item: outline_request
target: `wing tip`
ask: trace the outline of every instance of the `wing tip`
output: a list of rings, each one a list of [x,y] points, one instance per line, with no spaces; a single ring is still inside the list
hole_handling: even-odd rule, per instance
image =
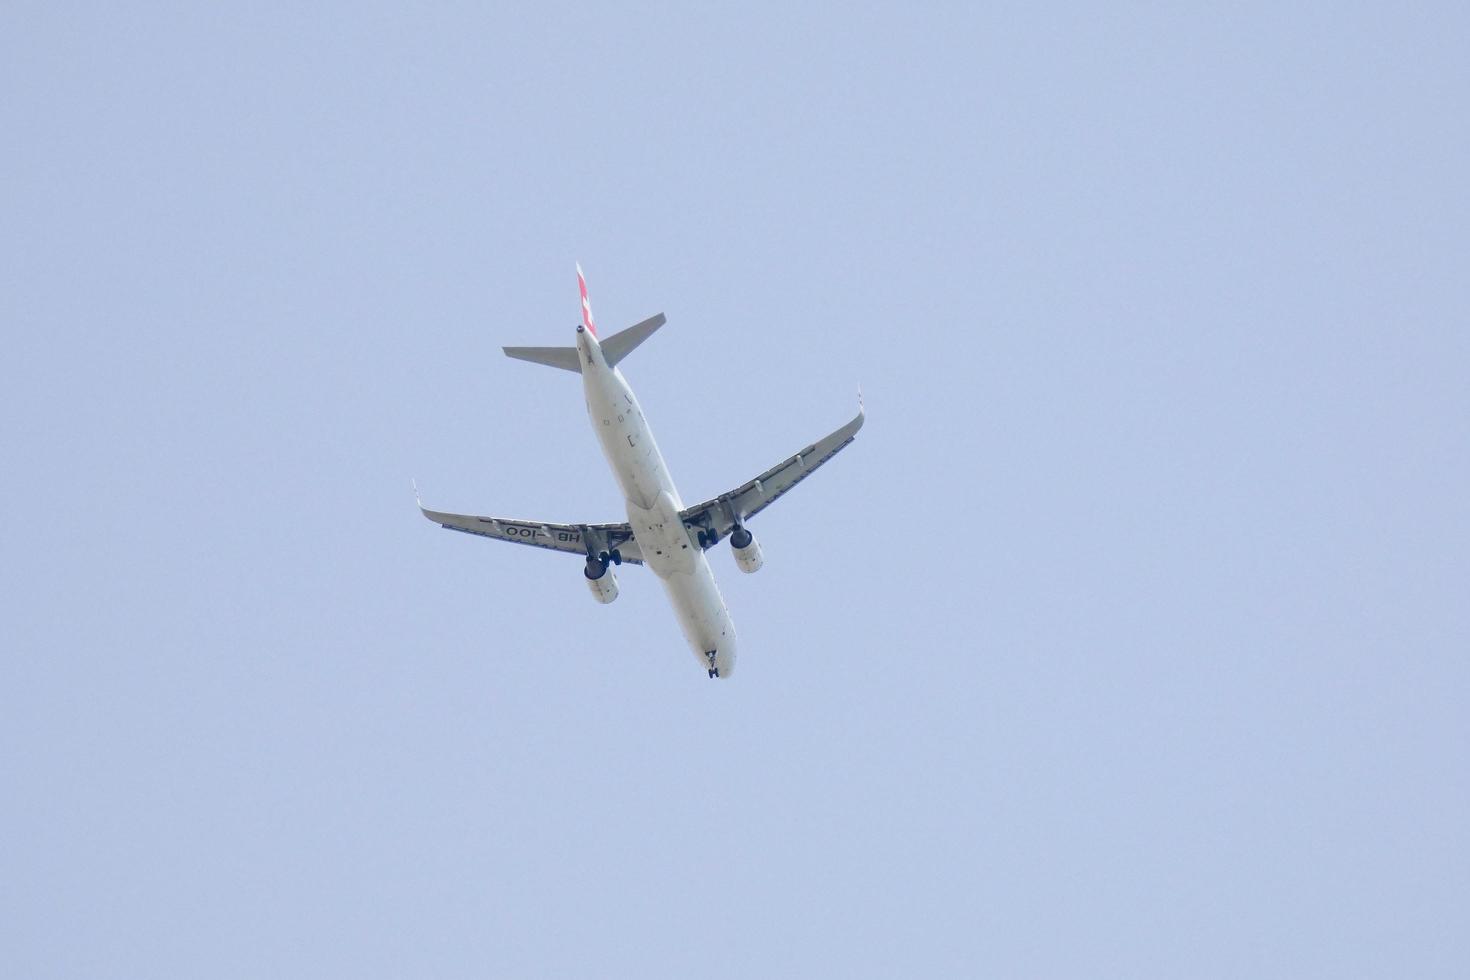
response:
[[[411,484],[415,498],[415,502],[423,517],[439,524],[436,512],[429,511],[422,501],[419,489],[416,484],[416,480],[411,480]]]

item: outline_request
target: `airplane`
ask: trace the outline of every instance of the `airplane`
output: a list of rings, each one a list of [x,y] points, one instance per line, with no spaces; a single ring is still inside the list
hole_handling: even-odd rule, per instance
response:
[[[582,556],[585,560],[583,575],[595,599],[611,604],[620,593],[612,567],[626,563],[647,565],[663,584],[686,639],[710,678],[729,678],[736,662],[736,631],[705,554],[728,537],[738,569],[752,574],[764,564],[761,548],[745,524],[851,443],[865,421],[860,395],[858,414],[842,427],[730,491],[689,508],[684,505],[646,419],[618,364],[667,321],[662,312],[600,341],[593,318],[585,277],[577,264],[582,313],[573,347],[504,347],[507,356],[581,374],[589,419],[626,502],[626,523],[570,524],[444,513],[418,506],[425,517],[447,529]]]

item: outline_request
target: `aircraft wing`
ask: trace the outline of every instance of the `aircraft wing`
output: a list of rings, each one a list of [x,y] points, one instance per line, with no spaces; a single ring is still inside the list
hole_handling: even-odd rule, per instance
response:
[[[847,424],[733,490],[681,512],[681,517],[687,527],[715,531],[720,539],[728,535],[734,526],[759,513],[791,489],[853,441],[866,418],[860,406],[859,413]]]
[[[419,506],[426,518],[448,529],[499,540],[573,554],[583,557],[617,549],[623,562],[643,564],[641,552],[628,523],[613,523],[584,525],[564,524],[437,512]]]

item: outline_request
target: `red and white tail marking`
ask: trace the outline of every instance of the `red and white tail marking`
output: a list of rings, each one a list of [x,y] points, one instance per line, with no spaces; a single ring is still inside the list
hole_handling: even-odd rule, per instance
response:
[[[583,323],[589,333],[596,337],[597,333],[594,322],[585,278],[579,263],[577,263],[577,271],[581,302]]]

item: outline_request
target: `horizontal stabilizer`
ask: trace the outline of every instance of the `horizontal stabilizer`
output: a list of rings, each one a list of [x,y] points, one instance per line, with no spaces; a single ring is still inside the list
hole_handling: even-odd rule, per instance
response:
[[[507,356],[574,372],[581,374],[579,353],[576,347],[503,347],[504,352]]]
[[[602,341],[601,346],[604,358],[610,367],[615,366],[666,322],[665,314],[659,313]]]

